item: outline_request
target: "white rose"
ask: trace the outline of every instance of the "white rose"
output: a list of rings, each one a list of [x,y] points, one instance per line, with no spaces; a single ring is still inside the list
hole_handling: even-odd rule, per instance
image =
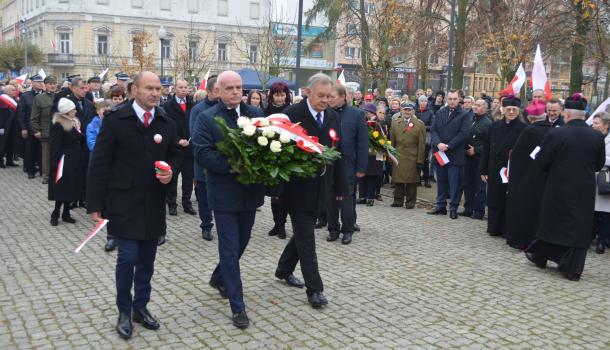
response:
[[[281,143],[279,141],[275,140],[270,143],[270,150],[274,153],[279,153],[282,149]]]
[[[251,125],[251,122],[249,118],[245,117],[240,117],[237,119],[237,123],[238,127],[243,128],[248,125]]]
[[[250,124],[244,126],[242,133],[247,136],[251,136],[255,134],[256,132],[256,128],[254,125]]]
[[[261,126],[266,127],[264,126],[269,126],[270,124],[270,123],[266,118],[262,118],[261,121]]]
[[[268,142],[268,140],[267,138],[263,136],[259,136],[257,139],[258,144],[262,146],[267,146]]]
[[[282,133],[281,135],[280,133],[279,141],[282,143],[289,143],[291,140],[287,133]]]
[[[264,136],[268,138],[273,138],[275,135],[275,131],[271,129],[267,129],[263,131],[263,136]]]

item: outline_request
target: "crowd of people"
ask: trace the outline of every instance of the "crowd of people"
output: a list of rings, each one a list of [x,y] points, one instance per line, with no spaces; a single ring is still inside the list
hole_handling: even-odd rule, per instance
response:
[[[18,166],[15,159],[23,158],[23,170],[31,180],[39,175],[48,187],[48,199],[54,202],[50,224],[76,223],[69,210],[85,206],[95,221],[109,219],[106,251],[118,250],[116,272],[118,319],[116,331],[123,339],[131,337],[134,321],[149,329],[159,329],[159,323],[147,310],[157,247],[166,242],[166,214],[178,216],[178,179],[181,175],[181,204],[185,215],[199,215],[202,239],[212,241],[215,221],[220,260],[208,283],[230,302],[233,324],[240,329],[249,326],[241,283],[239,261],[247,246],[257,212],[269,195],[274,223],[268,234],[286,240],[286,224],[289,216],[293,232],[278,260],[275,276],[291,287],[305,288],[309,304],[316,309],[327,304],[316,256],[314,229],[328,229],[327,242],[339,240],[347,246],[359,230],[356,205],[373,206],[382,199],[381,190],[387,183],[393,190],[391,207],[415,209],[418,186],[437,187],[435,206],[427,214],[481,220],[487,215],[487,233],[505,238],[509,246],[524,251],[526,258],[542,269],[549,259],[558,264],[558,270],[569,280],[578,280],[583,272],[587,251],[596,236],[596,253],[603,254],[610,241],[610,197],[596,189],[604,177],[596,178],[596,173],[610,165],[610,113],[596,114],[590,127],[584,120],[588,106],[583,94],[575,94],[564,101],[544,98],[544,91],[536,90],[526,107],[516,96],[466,96],[460,91],[417,90],[414,97],[396,95],[392,89],[364,94],[336,83],[322,73],[311,76],[301,94],[295,96],[284,82],[275,82],[267,91],[243,90],[240,76],[230,70],[208,79],[204,90],[194,90],[186,80],[177,80],[172,86],[149,71],[132,76],[116,73],[116,83],[102,82],[97,76],[86,80],[74,75],[60,87],[55,76],[34,76],[23,86],[11,81],[0,87],[1,93],[17,101],[16,107],[0,103],[0,167]],[[313,178],[297,178],[274,188],[239,183],[225,156],[215,146],[224,138],[213,118],[222,116],[230,127],[237,128],[237,118],[267,116],[283,113],[326,146],[336,146],[343,156]],[[371,149],[370,133],[383,136],[395,149],[397,159]],[[299,261],[304,282],[293,275]],[[196,211],[191,198],[194,191],[198,206]],[[157,161],[167,162],[168,168],[158,166]]]

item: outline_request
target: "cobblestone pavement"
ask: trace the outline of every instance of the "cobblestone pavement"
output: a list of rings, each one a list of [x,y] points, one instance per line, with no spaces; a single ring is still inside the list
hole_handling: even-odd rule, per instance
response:
[[[510,249],[503,241],[484,234],[485,222],[462,218],[456,220],[426,215],[423,208],[412,210],[389,207],[389,197],[371,207],[359,207],[359,223],[363,229],[349,246],[325,242],[325,230],[316,231],[320,267],[330,305],[321,311],[309,307],[303,290],[288,287],[272,276],[285,241],[266,236],[272,221],[269,200],[258,214],[251,242],[242,260],[242,272],[247,308],[252,324],[245,332],[231,326],[229,305],[207,283],[217,259],[217,241],[205,242],[201,238],[197,219],[180,212],[179,217],[169,217],[168,243],[158,250],[150,310],[163,324],[156,333],[136,325],[133,338],[127,342],[119,339],[114,330],[117,315],[114,302],[114,265],[116,252],[108,254],[103,251],[104,235],[95,238],[77,255],[73,250],[93,225],[82,209],[74,210],[77,225],[61,223],[55,228],[48,224],[51,208],[39,178],[29,181],[18,168],[0,169],[0,349],[26,348],[141,349],[149,348],[310,349],[371,348],[390,349],[608,349],[610,345],[609,320],[610,300],[609,255],[589,254],[584,276],[579,283],[561,279],[554,266],[543,271],[528,263],[522,254]]]

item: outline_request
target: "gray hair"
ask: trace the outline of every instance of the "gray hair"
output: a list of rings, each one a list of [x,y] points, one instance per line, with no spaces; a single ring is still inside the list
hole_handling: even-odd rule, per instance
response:
[[[418,98],[418,102],[421,103],[426,103],[428,102],[428,98],[424,95],[420,95]]]
[[[323,73],[316,73],[309,78],[307,82],[307,88],[312,89],[319,84],[327,85],[331,85],[334,83],[333,82],[330,77]]]
[[[488,105],[486,100],[482,99],[479,99],[475,101],[475,103],[480,101],[483,102],[483,106],[484,106],[486,113],[488,109]]]
[[[564,114],[572,116],[575,118],[579,118],[584,119],[586,115],[586,112],[583,110],[569,109],[565,109]]]
[[[475,101],[475,100],[473,96],[468,96],[464,97],[464,100],[468,100],[467,99],[471,101],[473,104]]]
[[[600,113],[595,115],[594,118],[600,118],[600,119],[603,123],[607,125],[610,124],[610,113],[608,112],[602,112]]]

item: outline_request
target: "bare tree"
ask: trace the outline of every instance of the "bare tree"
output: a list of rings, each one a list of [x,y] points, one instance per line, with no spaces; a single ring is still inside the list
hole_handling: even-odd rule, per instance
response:
[[[120,64],[123,71],[127,72],[131,75],[147,70],[153,70],[155,61],[155,52],[147,52],[147,50],[152,44],[152,35],[144,30],[138,30],[133,33],[131,42],[132,48],[132,57],[120,57]]]

